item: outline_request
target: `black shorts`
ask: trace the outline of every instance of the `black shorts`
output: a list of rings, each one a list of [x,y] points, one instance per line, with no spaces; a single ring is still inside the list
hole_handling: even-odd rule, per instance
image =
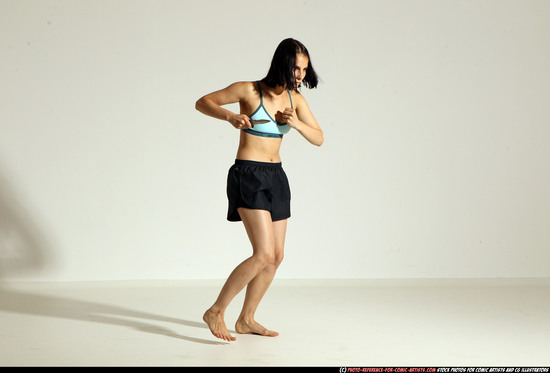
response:
[[[252,209],[268,210],[271,214],[272,221],[282,220],[290,217],[290,203],[291,195],[288,180],[281,163],[260,162],[236,159],[235,163],[229,170],[227,182],[228,209],[227,220],[232,221],[242,221],[237,209],[241,207]]]

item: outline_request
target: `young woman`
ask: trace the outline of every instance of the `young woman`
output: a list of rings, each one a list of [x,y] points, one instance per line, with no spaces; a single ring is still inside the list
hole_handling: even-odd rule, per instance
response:
[[[319,146],[323,143],[323,133],[302,95],[297,91],[301,85],[314,89],[318,83],[318,77],[313,69],[308,51],[302,43],[293,39],[284,39],[275,51],[267,76],[260,81],[235,83],[224,89],[205,95],[196,102],[196,109],[209,116],[227,121],[240,132],[240,141],[234,165],[229,170],[227,185],[229,205],[227,220],[232,221],[242,221],[252,245],[253,254],[236,267],[228,278],[214,304],[205,312],[203,319],[216,337],[229,341],[235,340],[226,326],[224,319],[225,310],[233,298],[247,285],[246,295],[241,313],[235,325],[236,333],[251,333],[276,337],[278,333],[265,328],[255,321],[254,315],[259,303],[273,280],[275,273],[283,258],[287,220],[290,216],[290,190],[287,178],[283,170],[279,152],[283,135],[294,129],[312,144]],[[227,110],[222,106],[239,102],[240,114]]]

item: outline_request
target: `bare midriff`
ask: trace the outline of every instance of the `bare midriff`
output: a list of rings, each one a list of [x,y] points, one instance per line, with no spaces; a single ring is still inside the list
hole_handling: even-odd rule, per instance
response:
[[[240,139],[236,159],[249,160],[261,162],[271,162],[276,163],[281,162],[279,151],[282,142],[282,138],[273,138],[257,136],[249,134],[241,130]]]

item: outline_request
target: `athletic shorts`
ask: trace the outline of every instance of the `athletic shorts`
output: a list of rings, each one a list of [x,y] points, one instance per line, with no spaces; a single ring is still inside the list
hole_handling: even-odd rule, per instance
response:
[[[228,209],[227,220],[232,221],[242,221],[237,209],[241,207],[252,209],[268,210],[271,214],[272,221],[282,220],[290,217],[290,203],[291,195],[288,180],[281,163],[260,162],[237,159],[230,169],[228,174],[227,185]]]

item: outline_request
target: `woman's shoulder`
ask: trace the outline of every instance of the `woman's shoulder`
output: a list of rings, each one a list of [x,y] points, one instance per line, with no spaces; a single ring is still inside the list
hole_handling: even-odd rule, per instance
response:
[[[233,83],[228,87],[233,87],[237,89],[251,90],[255,88],[257,84],[257,82],[253,81],[238,81]]]
[[[304,97],[299,91],[295,90],[291,90],[291,95],[293,102],[298,103],[305,103],[306,101]]]
[[[240,97],[243,97],[248,95],[253,94],[257,91],[257,82],[253,81],[239,81],[233,83],[229,85],[227,89],[237,92]]]

